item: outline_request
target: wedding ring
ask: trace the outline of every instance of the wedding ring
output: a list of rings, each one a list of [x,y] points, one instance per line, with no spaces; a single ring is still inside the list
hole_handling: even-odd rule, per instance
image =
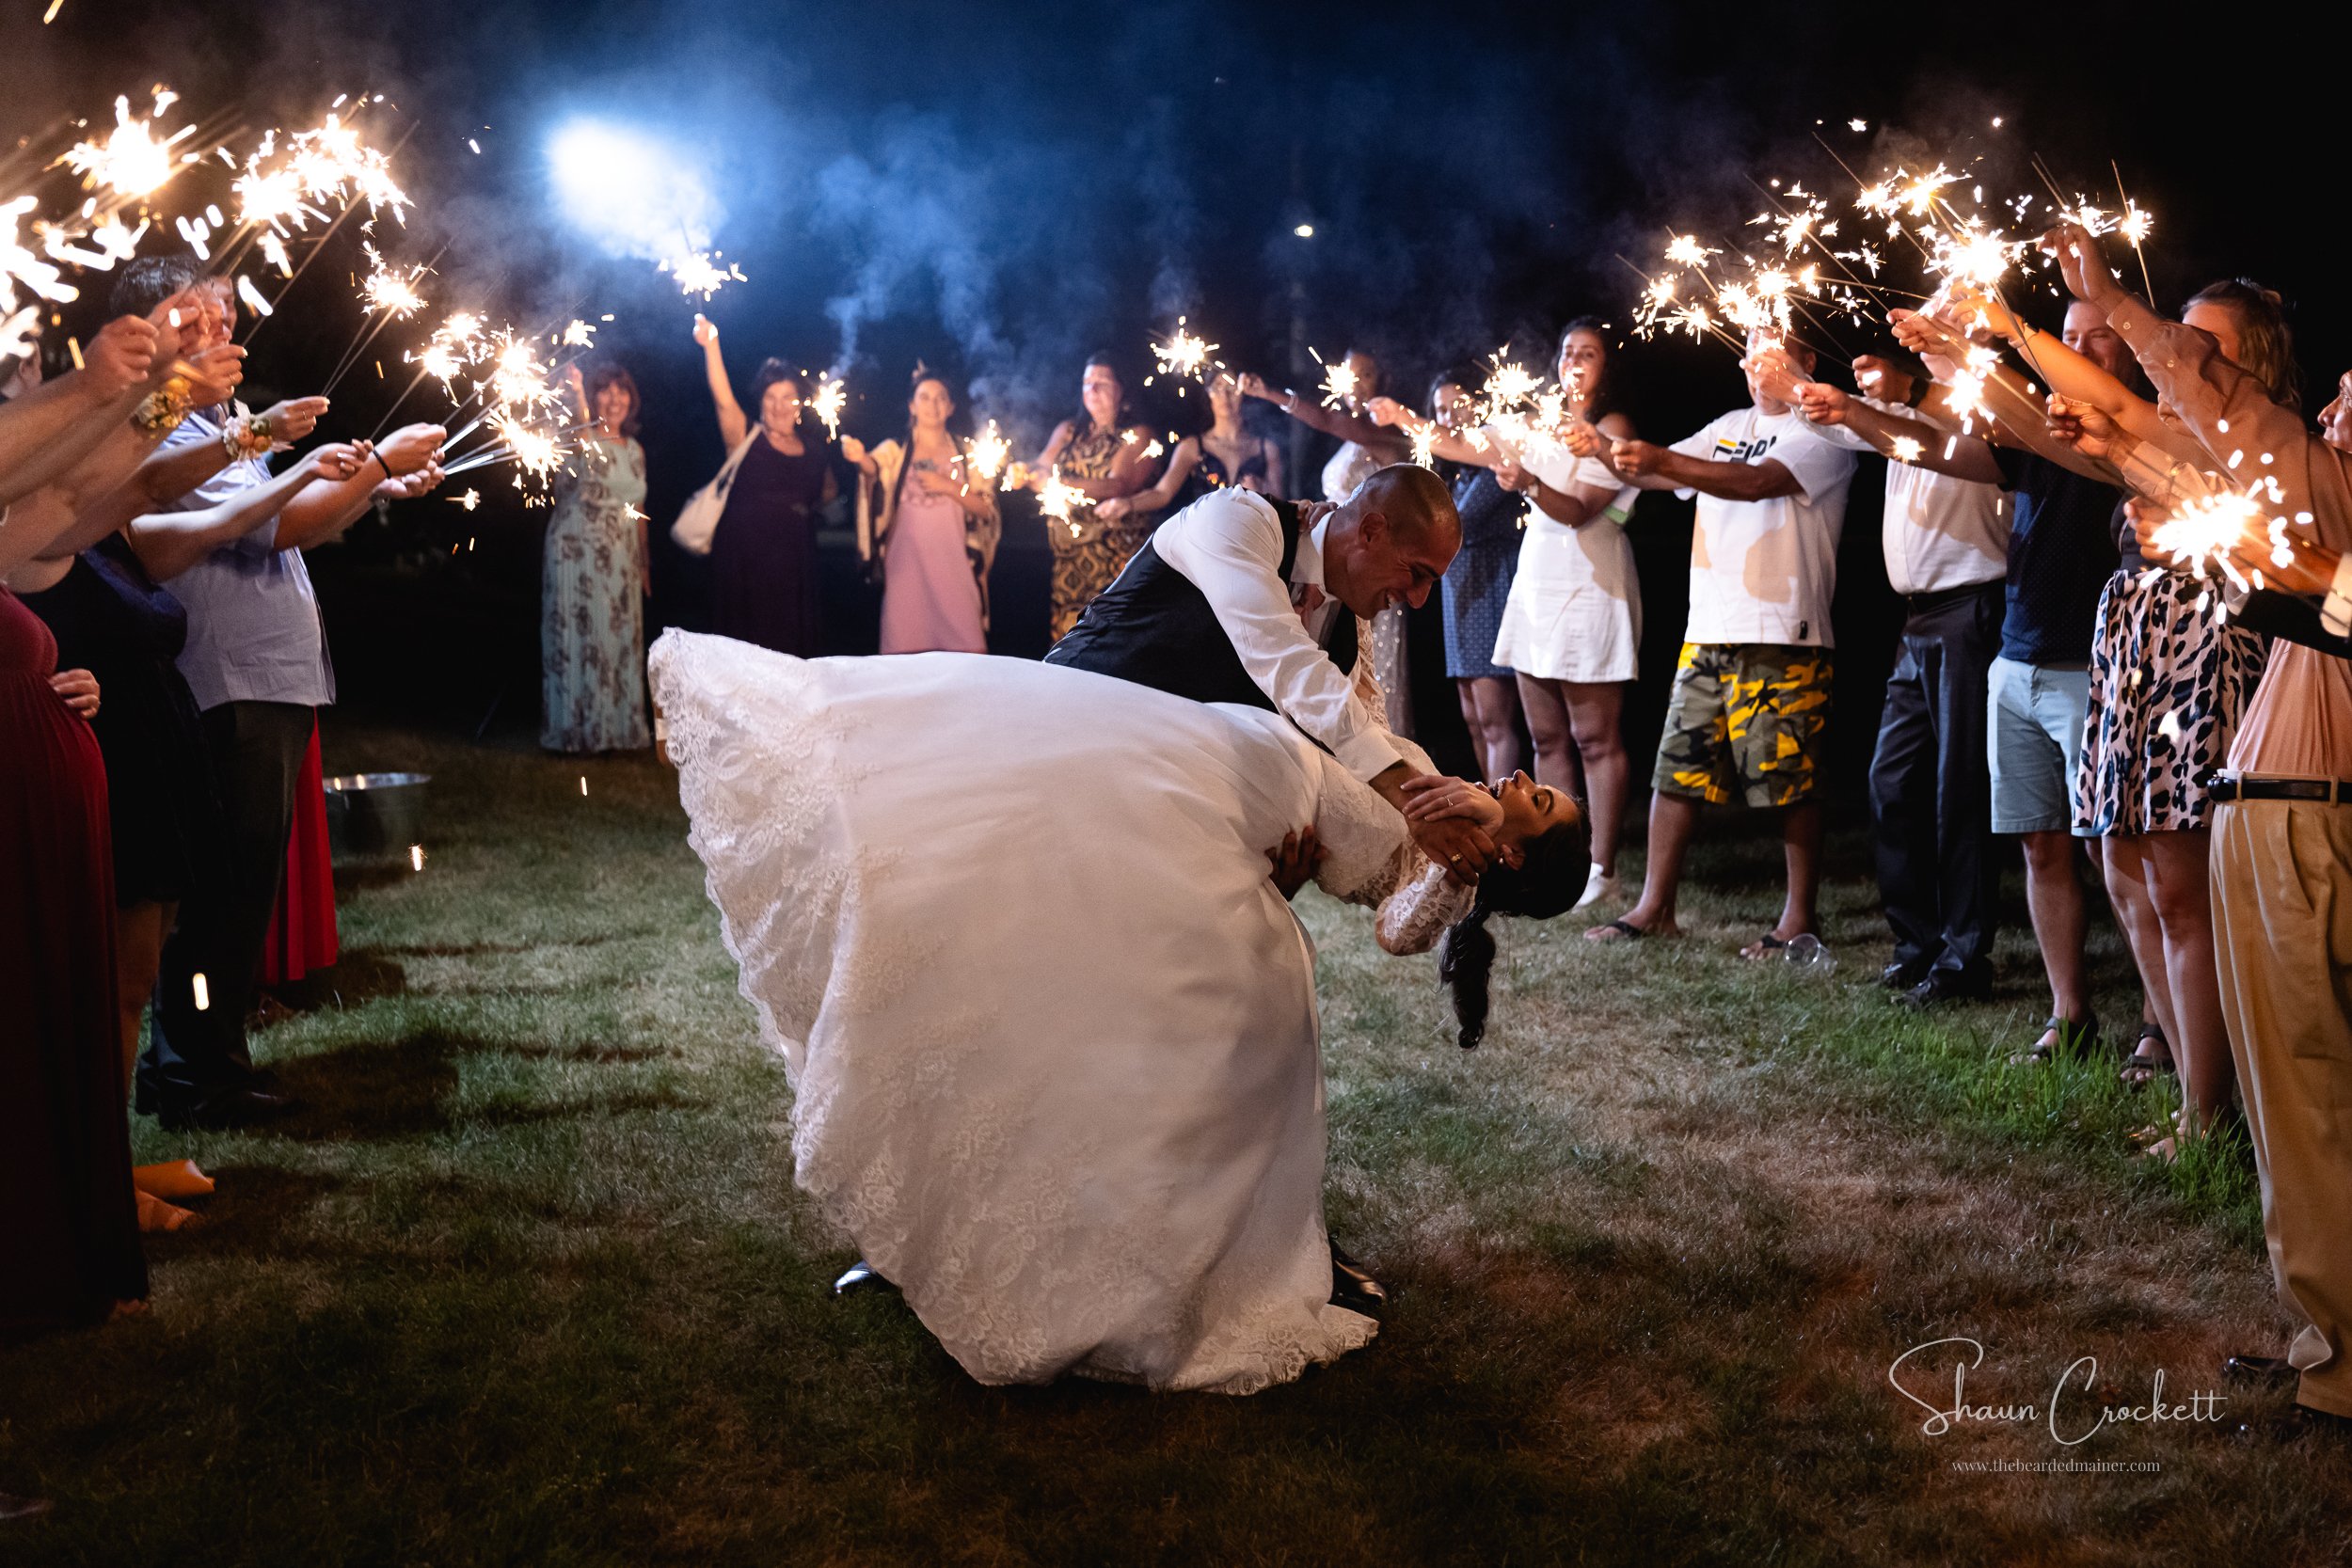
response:
[[[1451,863],[1459,863],[1463,857],[1458,853],[1449,855],[1448,859]]]

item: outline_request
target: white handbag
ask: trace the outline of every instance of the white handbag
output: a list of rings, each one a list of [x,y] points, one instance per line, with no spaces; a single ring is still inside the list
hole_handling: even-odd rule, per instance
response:
[[[671,538],[687,552],[704,557],[710,553],[716,528],[724,510],[729,490],[737,473],[755,441],[762,436],[756,428],[732,451],[713,479],[692,495],[671,527]]]

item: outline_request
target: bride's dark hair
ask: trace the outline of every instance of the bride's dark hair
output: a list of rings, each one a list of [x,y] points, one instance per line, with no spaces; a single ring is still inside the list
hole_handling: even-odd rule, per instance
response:
[[[1497,943],[1486,927],[1489,917],[1501,913],[1545,920],[1570,911],[1581,894],[1589,876],[1591,837],[1589,820],[1581,810],[1574,821],[1560,823],[1522,844],[1523,865],[1516,869],[1499,862],[1481,876],[1470,912],[1443,934],[1438,958],[1439,977],[1450,987],[1463,1050],[1474,1049],[1483,1038],[1490,1007],[1489,982]]]

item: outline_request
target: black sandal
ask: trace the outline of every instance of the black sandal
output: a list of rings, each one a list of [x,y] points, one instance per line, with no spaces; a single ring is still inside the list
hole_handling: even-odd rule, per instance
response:
[[[1623,918],[1615,918],[1594,929],[1613,931],[1618,934],[1614,937],[1587,937],[1595,942],[1635,941],[1643,939],[1650,935],[1645,928],[1632,925]]]
[[[2144,1085],[2159,1076],[2175,1076],[2178,1069],[2169,1053],[2169,1044],[2157,1023],[2142,1020],[2132,1054],[2122,1062],[2120,1075],[2121,1081],[2131,1087]],[[2152,1041],[2161,1050],[2161,1054],[2152,1054],[2148,1048]]]

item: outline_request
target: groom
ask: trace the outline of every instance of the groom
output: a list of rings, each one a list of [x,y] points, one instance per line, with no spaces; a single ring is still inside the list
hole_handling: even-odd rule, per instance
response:
[[[1397,603],[1422,606],[1461,546],[1460,521],[1446,486],[1426,468],[1399,463],[1375,471],[1343,502],[1291,502],[1233,486],[1214,491],[1161,525],[1044,660],[1122,678],[1197,701],[1239,703],[1280,712],[1402,813],[1404,782],[1415,772],[1388,729],[1368,662],[1359,660],[1357,624]],[[1471,883],[1493,859],[1495,847],[1481,830],[1456,818],[1413,825],[1415,842],[1460,883]]]
[[[1045,660],[1126,679],[1200,702],[1232,702],[1279,711],[1402,813],[1404,782],[1416,772],[1385,725],[1381,697],[1358,647],[1358,624],[1400,602],[1421,607],[1460,547],[1460,520],[1446,486],[1425,467],[1396,464],[1372,473],[1343,503],[1292,503],[1234,486],[1214,491],[1162,524]],[[1459,882],[1473,882],[1496,856],[1484,831],[1456,818],[1413,825],[1418,846]],[[1333,1303],[1371,1316],[1386,1299],[1385,1289],[1332,1241]]]

